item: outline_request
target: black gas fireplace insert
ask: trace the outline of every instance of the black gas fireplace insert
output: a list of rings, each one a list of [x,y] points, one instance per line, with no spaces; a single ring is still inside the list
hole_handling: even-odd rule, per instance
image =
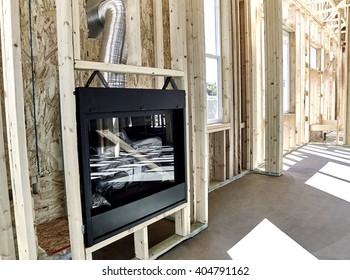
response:
[[[185,137],[185,92],[180,90],[167,90],[81,87],[76,89],[77,121],[80,177],[82,199],[85,245],[89,247],[95,244],[182,204],[187,201]]]

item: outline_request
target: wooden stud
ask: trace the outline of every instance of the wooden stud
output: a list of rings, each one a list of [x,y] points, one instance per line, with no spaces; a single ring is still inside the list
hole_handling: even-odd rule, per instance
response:
[[[274,0],[265,0],[264,4],[265,26],[265,47],[266,69],[266,153],[266,172],[278,175],[282,174],[283,140],[283,109],[282,94],[283,90],[282,61],[282,2]]]
[[[306,42],[305,47],[306,51],[308,54],[308,59],[305,63],[309,66],[305,69],[305,76],[304,107],[304,119],[303,123],[304,127],[304,143],[308,143],[309,141],[309,132],[310,110],[311,80],[310,82],[311,76],[311,67],[310,62],[311,54],[310,50],[311,46],[310,44],[311,36],[311,31],[310,20],[311,19],[307,18],[306,23],[306,27],[305,29],[309,39]]]
[[[186,4],[186,0],[174,1],[176,0],[170,0],[169,3],[170,39],[171,63],[171,69],[183,71],[187,74],[187,56],[186,33],[186,14],[185,10]],[[187,75],[180,79],[176,79],[176,82],[179,88],[183,89],[187,92],[186,99],[186,132],[186,147],[187,160],[186,164],[187,168],[187,180],[188,190],[187,194],[188,200],[187,207],[182,209],[180,213],[175,213],[175,223],[176,233],[183,236],[190,234],[190,217],[191,213],[190,209],[193,189],[191,192],[192,184],[191,173],[192,166],[190,148],[190,128],[189,124],[191,111],[189,101],[189,92],[187,86]]]
[[[136,258],[141,260],[145,260],[149,259],[148,237],[148,230],[146,226],[138,231],[137,230],[134,234],[135,255]]]
[[[0,105],[0,260],[15,260],[16,258],[13,232],[10,206],[9,195],[8,180],[6,163],[5,150],[3,129],[2,110]]]
[[[205,78],[205,63],[204,22],[204,2],[200,0],[190,1],[179,1],[171,0],[170,5],[171,29],[174,30],[170,33],[174,36],[171,41],[172,47],[173,66],[176,70],[175,59],[183,60],[183,54],[178,53],[178,43],[174,38],[183,38],[179,33],[184,26],[177,28],[176,19],[176,13],[180,14],[182,9],[187,8],[187,37],[188,47],[187,51],[189,92],[189,115],[191,119],[190,128],[191,126],[192,152],[190,167],[193,173],[190,181],[193,187],[194,199],[194,215],[193,219],[204,224],[208,222],[208,155],[209,151],[207,129],[206,91]],[[186,22],[184,19],[178,19],[178,22]]]
[[[222,64],[221,62],[222,85],[223,121],[225,123],[229,122],[231,118],[231,113],[230,113],[232,105],[231,106],[232,101],[231,98],[233,85],[232,78],[232,41],[231,37],[232,33],[232,27],[231,14],[227,11],[231,11],[231,1],[227,0],[220,0],[220,15],[221,23],[220,21],[221,39],[221,56]]]
[[[338,32],[339,36],[338,41],[338,46],[337,67],[337,86],[336,111],[336,120],[340,122],[341,116],[341,105],[342,99],[343,79],[343,64],[342,66],[343,60],[343,52],[342,48],[341,31],[341,13],[339,9],[338,14]],[[339,129],[337,129],[336,138],[336,142],[338,145],[339,141]]]
[[[31,194],[29,168],[28,164],[24,109],[24,101],[23,97],[24,93],[23,83],[21,49],[20,26],[19,1],[1,1],[0,5],[1,13],[1,34],[3,66],[3,74],[5,97],[5,105],[7,121],[7,131],[9,147],[9,152],[12,188],[14,207],[19,258],[22,260],[32,260],[37,259],[37,250],[34,226],[33,207],[33,203]]]
[[[250,151],[255,148],[252,143],[253,139],[252,138],[253,134],[251,132],[254,127],[254,120],[253,114],[251,110],[254,106],[251,99],[254,95],[253,94],[254,81],[252,76],[253,72],[252,67],[253,56],[252,43],[251,38],[255,38],[252,33],[252,20],[253,18],[255,22],[255,17],[252,18],[251,7],[253,0],[248,0],[244,2],[244,53],[245,65],[244,63],[245,72],[241,72],[245,74],[245,83],[244,87],[242,91],[242,115],[243,113],[242,121],[245,122],[245,125],[242,142],[242,165],[246,168],[250,170],[254,168],[252,162],[251,153]]]
[[[79,1],[75,0],[77,1],[72,1],[72,9],[73,29],[73,41],[74,55],[74,59],[81,59],[81,52],[80,33],[80,12]]]
[[[126,16],[126,30],[127,34],[132,34],[132,36],[127,36],[128,55],[127,60],[128,65],[138,66],[142,66],[142,55],[141,32],[141,27],[140,4],[140,0],[129,0],[125,2]],[[128,87],[142,87],[142,82],[139,76],[132,76],[128,82],[133,83]]]
[[[296,52],[296,33],[294,32],[290,32],[290,59],[290,113],[295,113],[295,109],[296,103],[295,105],[296,91],[296,58],[298,54]]]
[[[254,166],[256,167],[264,162],[265,156],[265,122],[263,109],[264,107],[263,76],[264,78],[263,59],[263,44],[264,36],[262,30],[263,11],[261,9],[259,4],[256,8],[256,19],[253,28],[256,30],[255,35],[256,39],[255,42],[255,48],[256,52],[255,59],[255,67],[253,68],[255,72],[256,78],[255,77],[256,82],[255,103],[256,101],[254,113],[256,114],[255,121],[256,126],[254,130],[255,138],[255,150],[254,154],[256,154],[255,158],[255,162]]]
[[[180,211],[175,212],[175,233],[180,236],[184,237],[188,235],[190,232],[190,209],[189,207],[185,207]]]
[[[141,52],[142,48],[141,43],[140,24],[140,0],[129,0],[125,2],[126,6],[126,17],[127,34],[133,34],[133,36],[128,36],[127,40],[128,48],[128,65],[141,66],[142,61],[141,58]]]
[[[298,129],[300,135],[299,144],[300,145],[302,145],[306,143],[305,138],[305,106],[304,101],[305,101],[306,79],[306,62],[307,64],[306,57],[306,18],[302,14],[301,19],[301,32],[300,37],[301,35],[300,48],[300,52],[299,54],[301,58],[300,71],[300,92],[297,94],[300,94],[299,115],[300,119],[300,123]]]
[[[234,84],[233,95],[233,108],[234,112],[233,116],[233,120],[231,120],[232,126],[232,131],[234,140],[233,157],[234,162],[233,165],[233,172],[235,177],[240,173],[242,164],[241,161],[241,152],[242,154],[241,145],[241,69],[240,34],[240,6],[239,1],[233,1],[232,10],[232,37],[233,65],[233,80]]]
[[[155,67],[158,68],[163,69],[164,67],[164,38],[163,34],[164,30],[163,25],[163,5],[162,0],[153,0],[153,4],[154,38],[154,55]],[[161,88],[164,84],[164,78],[160,77],[156,77],[156,88]]]
[[[305,91],[305,70],[306,72],[305,63],[305,20],[302,15],[298,13],[296,19],[296,86],[295,107],[296,129],[296,140],[295,142],[297,146],[301,145],[305,143],[304,135],[305,129],[304,130],[305,125],[304,121],[305,121],[304,95]]]
[[[187,85],[187,121],[188,127],[186,140],[189,146],[195,148],[187,149],[188,161],[188,173],[187,180],[189,188],[190,212],[191,222],[195,222],[197,215],[196,199],[197,191],[196,193],[197,179],[196,175],[195,155],[197,150],[195,149],[196,137],[195,132],[193,128],[196,121],[194,103],[195,105],[193,92],[195,91],[194,86],[194,80],[190,77],[194,77],[193,66],[193,48],[190,48],[192,40],[192,2],[187,0],[186,5],[186,20],[189,22],[186,26],[186,34],[188,43],[187,48],[187,76],[189,77]],[[171,10],[171,7],[168,8]]]
[[[234,172],[233,166],[234,162],[233,153],[234,146],[233,123],[234,125],[233,116],[233,71],[232,73],[233,65],[232,36],[232,1],[227,0],[223,0],[220,2],[221,18],[221,36],[222,76],[222,85],[223,107],[223,122],[225,123],[229,122],[231,124],[231,128],[228,141],[227,166],[223,166],[228,172],[227,177],[232,179]],[[225,148],[225,155],[226,153],[226,146]],[[226,136],[225,141],[226,143]]]
[[[305,53],[302,51],[301,42],[304,39],[303,32],[301,21],[302,17],[299,13],[297,13],[296,18],[296,31],[295,35],[296,39],[296,62],[295,66],[296,70],[295,77],[296,75],[295,81],[296,83],[295,88],[296,86],[295,97],[295,119],[296,127],[295,138],[295,142],[296,146],[300,145],[301,143],[300,130],[301,124],[300,107],[302,103],[301,96],[301,90],[302,92],[301,83],[301,66],[304,61],[301,53]]]
[[[347,18],[346,16],[347,21],[346,36],[346,71],[347,75],[346,80],[347,81],[345,99],[345,101],[344,99],[346,111],[345,109],[345,120],[344,125],[345,129],[344,136],[344,144],[350,145],[350,7],[348,7],[346,13],[347,11]]]
[[[56,6],[61,8],[56,9],[57,23],[58,51],[59,77],[60,95],[61,117],[63,153],[64,169],[67,206],[70,235],[71,250],[73,259],[85,259],[85,252],[83,234],[82,209],[81,204],[78,157],[77,142],[76,120],[75,111],[76,111],[74,93],[75,87],[74,62],[73,37],[72,0],[56,0]]]

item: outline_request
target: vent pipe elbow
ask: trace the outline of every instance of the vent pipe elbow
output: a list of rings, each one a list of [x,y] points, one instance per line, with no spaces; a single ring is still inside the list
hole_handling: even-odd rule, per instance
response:
[[[126,64],[127,58],[126,29],[126,14],[123,0],[87,0],[87,16],[89,32],[89,37],[96,38],[102,35],[102,39],[99,57],[99,61],[106,63],[117,64]],[[125,87],[125,75],[121,74],[107,72],[103,74],[110,88],[111,87],[118,87],[120,88]]]

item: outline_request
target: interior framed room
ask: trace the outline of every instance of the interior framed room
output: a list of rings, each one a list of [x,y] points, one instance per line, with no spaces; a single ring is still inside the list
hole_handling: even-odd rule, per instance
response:
[[[321,259],[350,257],[329,245],[334,243],[350,249],[349,220],[339,214],[337,240],[331,240],[329,216],[317,216],[317,199],[326,199],[331,212],[347,212],[348,196],[321,184],[322,179],[340,188],[350,179],[333,170],[347,172],[350,140],[350,40],[349,32],[350,2],[345,0],[141,0],[0,0],[2,75],[0,79],[0,228],[0,259],[196,259],[225,258],[229,249],[254,227],[264,215],[274,218],[282,228]],[[319,244],[312,243],[301,228],[324,228]],[[224,241],[215,252],[200,255],[197,249],[206,244],[216,244],[216,239]],[[295,213],[292,205],[297,205],[306,213]],[[280,206],[268,211],[265,202]],[[274,185],[285,186],[285,193],[280,189],[271,189]],[[288,201],[291,208],[284,209],[281,201]],[[259,208],[259,216],[251,206],[255,203]],[[305,184],[310,190],[298,189]]]

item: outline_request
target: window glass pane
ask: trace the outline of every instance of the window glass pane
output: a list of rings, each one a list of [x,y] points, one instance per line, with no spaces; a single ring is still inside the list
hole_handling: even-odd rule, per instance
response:
[[[208,123],[218,122],[221,121],[222,114],[222,110],[221,70],[220,43],[220,26],[219,22],[220,11],[219,0],[204,0],[205,26],[205,36],[206,68],[206,84],[207,106],[207,117]]]
[[[215,55],[217,54],[217,46],[216,37],[217,26],[216,5],[216,1],[212,0],[205,0],[204,2],[205,14],[205,43],[206,53],[212,54]]]
[[[219,110],[220,101],[219,100],[219,94],[218,67],[218,63],[217,59],[210,58],[206,58],[206,73],[207,107],[207,111],[208,121],[218,120],[220,115]]]
[[[317,51],[314,47],[310,47],[310,68],[313,69],[317,69]]]

